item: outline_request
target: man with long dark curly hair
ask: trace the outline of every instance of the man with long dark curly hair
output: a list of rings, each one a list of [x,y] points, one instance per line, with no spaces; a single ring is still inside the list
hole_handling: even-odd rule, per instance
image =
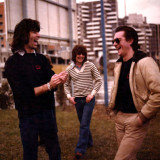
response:
[[[58,139],[57,130],[56,118],[55,113],[55,108],[54,91],[58,84],[65,83],[67,76],[67,72],[62,72],[57,75],[52,71],[48,61],[45,56],[36,52],[37,47],[40,36],[39,32],[40,30],[40,23],[36,20],[28,19],[24,19],[16,25],[14,32],[13,41],[11,47],[13,54],[7,61],[5,65],[5,70],[6,76],[11,87],[14,95],[15,107],[18,111],[19,123],[21,138],[23,146],[23,160],[37,160],[38,144],[38,136],[41,135],[47,152],[50,160],[61,160],[60,152],[61,153]]]
[[[87,60],[87,48],[83,45],[75,45],[72,51],[72,59],[73,63],[67,68],[68,75],[68,79],[64,85],[65,92],[70,102],[75,105],[75,106],[80,124],[79,138],[75,151],[75,155],[73,159],[78,160],[82,159],[86,152],[87,148],[92,147],[93,145],[93,141],[91,132],[90,128],[90,124],[93,111],[95,104],[95,96],[101,87],[102,81],[101,77],[96,67],[92,62],[88,61]],[[72,96],[71,93],[71,81],[72,79],[74,91]]]

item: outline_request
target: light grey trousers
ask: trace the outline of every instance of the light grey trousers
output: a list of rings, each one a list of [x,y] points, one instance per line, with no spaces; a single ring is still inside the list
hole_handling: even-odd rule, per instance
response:
[[[146,123],[141,126],[140,125],[137,118],[139,114],[135,113],[126,113],[118,112],[115,118],[115,126],[117,139],[118,145],[118,150],[117,152],[114,160],[136,160],[136,155],[140,148],[148,130],[149,122]]]

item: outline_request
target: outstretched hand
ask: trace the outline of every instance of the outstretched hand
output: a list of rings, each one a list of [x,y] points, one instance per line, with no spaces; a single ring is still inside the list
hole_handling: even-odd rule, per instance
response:
[[[56,86],[60,84],[61,82],[60,78],[58,74],[54,74],[51,78],[50,83],[49,81],[51,88],[51,89],[56,88]]]
[[[60,73],[59,74],[61,82],[62,83],[64,84],[66,82],[68,74],[66,71],[64,71]]]
[[[51,78],[50,83],[49,81],[51,88],[52,89],[57,87],[57,85],[65,83],[67,79],[68,73],[65,71],[62,72],[58,74],[54,74]]]

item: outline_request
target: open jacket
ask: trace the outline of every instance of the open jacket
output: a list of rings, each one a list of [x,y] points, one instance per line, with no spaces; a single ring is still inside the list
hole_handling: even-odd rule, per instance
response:
[[[159,110],[160,106],[160,74],[158,66],[154,60],[150,57],[147,57],[147,55],[141,51],[136,51],[133,57],[133,61],[131,65],[129,76],[129,83],[134,104],[140,117],[142,120],[144,122],[154,117]],[[114,74],[115,78],[114,85],[112,90],[111,97],[109,105],[109,109],[114,110],[116,97],[118,88],[118,84],[122,63],[122,58],[121,58],[115,63]]]

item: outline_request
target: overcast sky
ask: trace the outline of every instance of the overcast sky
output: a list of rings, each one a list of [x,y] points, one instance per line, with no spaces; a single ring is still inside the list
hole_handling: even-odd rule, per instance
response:
[[[127,15],[131,13],[143,14],[142,15],[144,16],[142,17],[147,17],[147,23],[151,23],[160,24],[160,0],[118,0],[118,7],[119,13],[118,13],[120,18],[123,18],[125,14],[124,5],[124,1],[126,1],[126,11]],[[97,1],[95,0],[76,0],[76,2],[89,1],[87,2],[93,1]]]

